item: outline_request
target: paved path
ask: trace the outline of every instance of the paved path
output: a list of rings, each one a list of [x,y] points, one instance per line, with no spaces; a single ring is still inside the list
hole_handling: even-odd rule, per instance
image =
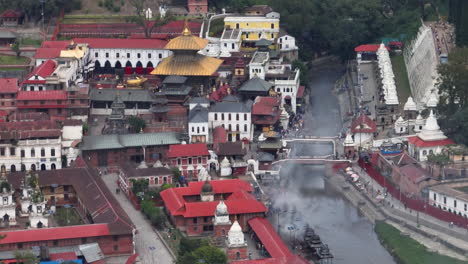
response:
[[[142,264],[169,264],[174,263],[174,259],[167,249],[161,241],[153,228],[141,212],[136,210],[131,204],[123,193],[117,194],[113,190],[117,189],[117,174],[109,174],[102,177],[104,182],[116,199],[117,199],[121,206],[131,219],[137,230],[135,241],[136,251],[142,259]]]

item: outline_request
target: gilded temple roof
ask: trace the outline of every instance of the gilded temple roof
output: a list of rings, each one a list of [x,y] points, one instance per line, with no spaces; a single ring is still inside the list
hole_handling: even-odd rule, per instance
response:
[[[187,25],[186,25],[183,30],[182,35],[175,38],[169,41],[169,42],[165,47],[165,49],[174,50],[195,50],[197,51],[203,49],[207,45],[209,41],[205,39],[192,35],[190,30]]]
[[[201,55],[200,54],[190,55],[177,54],[168,57],[162,60],[158,66],[150,74],[157,75],[170,75],[193,76],[210,76],[216,72],[223,61],[219,59],[214,58]]]

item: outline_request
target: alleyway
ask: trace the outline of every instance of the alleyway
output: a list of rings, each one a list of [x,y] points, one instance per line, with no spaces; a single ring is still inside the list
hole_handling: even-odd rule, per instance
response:
[[[103,176],[103,179],[106,185],[125,211],[131,218],[133,223],[137,229],[137,232],[135,241],[136,251],[142,259],[142,264],[169,264],[174,263],[174,259],[167,249],[161,241],[153,228],[141,212],[137,211],[128,200],[123,193],[117,194],[115,192],[117,185],[117,174],[108,174]]]

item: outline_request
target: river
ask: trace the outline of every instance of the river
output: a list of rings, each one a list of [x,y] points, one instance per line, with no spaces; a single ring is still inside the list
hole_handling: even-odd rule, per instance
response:
[[[381,246],[373,229],[373,225],[349,202],[338,192],[333,189],[324,179],[324,166],[316,165],[291,165],[282,167],[281,174],[281,187],[269,193],[272,199],[274,207],[279,208],[283,213],[279,215],[274,214],[271,219],[276,228],[278,217],[280,221],[280,234],[287,243],[294,241],[294,237],[301,238],[306,224],[314,228],[324,243],[328,244],[331,251],[335,257],[333,263],[338,264],[395,264],[394,260],[388,252]],[[331,92],[334,83],[343,73],[343,67],[339,65],[325,65],[311,71],[311,80],[310,85],[312,90],[310,103],[304,116],[305,122],[305,133],[309,135],[326,137],[335,136],[342,130],[337,98]],[[310,156],[329,151],[331,147],[323,144],[314,146],[301,144],[293,149],[296,156]]]

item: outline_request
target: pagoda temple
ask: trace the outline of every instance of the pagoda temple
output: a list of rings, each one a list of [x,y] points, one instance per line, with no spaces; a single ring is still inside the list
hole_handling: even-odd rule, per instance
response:
[[[163,59],[151,73],[152,75],[165,76],[183,76],[188,77],[188,84],[196,89],[192,91],[201,95],[208,93],[210,87],[214,86],[216,77],[217,79],[216,72],[223,61],[222,60],[206,56],[199,54],[198,51],[204,49],[208,43],[208,40],[193,35],[186,24],[181,36],[175,38],[169,41],[169,43],[164,48],[172,51],[173,55]]]
[[[125,109],[125,104],[122,100],[120,94],[120,92],[117,92],[114,100],[111,106],[112,111],[110,115],[107,119],[107,123],[102,132],[102,134],[124,134],[128,133],[126,126]]]

